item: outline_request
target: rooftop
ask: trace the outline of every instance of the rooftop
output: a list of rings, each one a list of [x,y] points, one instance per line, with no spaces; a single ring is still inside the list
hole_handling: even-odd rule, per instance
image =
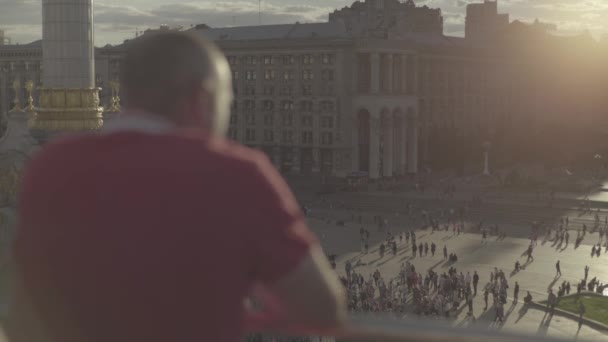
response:
[[[222,41],[229,40],[233,41],[248,40],[265,40],[288,39],[304,39],[319,38],[324,39],[349,38],[350,35],[342,24],[335,22],[313,23],[301,23],[297,22],[293,24],[269,25],[232,27],[216,28],[204,28],[194,29],[202,34],[206,38],[216,41]]]

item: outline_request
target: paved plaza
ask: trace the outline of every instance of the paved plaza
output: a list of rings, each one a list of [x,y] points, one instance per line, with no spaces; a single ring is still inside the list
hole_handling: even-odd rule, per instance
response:
[[[447,232],[433,232],[429,229],[418,229],[422,224],[411,224],[400,212],[404,203],[411,203],[419,208],[439,209],[459,205],[459,200],[438,200],[430,198],[415,198],[383,194],[341,194],[327,196],[325,203],[317,202],[310,204],[309,224],[320,238],[327,254],[338,254],[336,271],[340,274],[345,275],[344,264],[349,259],[353,265],[360,264],[353,269],[366,277],[378,269],[386,280],[398,276],[401,263],[409,261],[424,275],[429,268],[440,274],[447,271],[450,266],[456,267],[458,272],[477,271],[480,277],[480,288],[490,281],[490,272],[496,267],[504,271],[509,281],[509,298],[505,307],[506,322],[500,326],[494,325],[494,310],[490,307],[485,313],[482,291],[474,298],[474,309],[475,323],[466,317],[466,309],[460,310],[456,318],[451,318],[451,324],[458,326],[473,325],[478,328],[501,329],[533,335],[543,335],[570,339],[575,338],[587,340],[606,340],[608,336],[603,333],[585,326],[579,330],[577,322],[557,315],[550,317],[541,310],[523,307],[523,298],[528,290],[536,301],[546,300],[549,287],[556,290],[564,280],[576,285],[584,276],[584,265],[590,266],[589,279],[596,277],[603,283],[608,282],[608,255],[603,247],[600,258],[590,256],[591,246],[599,240],[599,233],[587,234],[581,245],[575,249],[574,244],[576,233],[584,223],[591,227],[595,213],[583,215],[575,209],[565,205],[560,208],[548,208],[543,204],[538,205],[493,201],[473,210],[470,216],[473,221],[483,220],[485,224],[498,224],[507,234],[507,238],[499,239],[492,235],[484,242],[479,234],[465,233],[455,236],[451,230]],[[571,237],[569,245],[559,247],[551,241],[544,241],[540,238],[534,252],[534,260],[518,273],[512,274],[515,261],[525,264],[527,259],[522,255],[529,245],[530,222],[538,218],[547,222],[557,222],[563,216],[570,217]],[[372,215],[381,215],[389,221],[388,228],[395,235],[410,229],[417,229],[417,243],[434,242],[439,250],[434,256],[412,257],[411,243],[399,242],[397,256],[388,251],[381,259],[378,250],[378,244],[386,238],[386,232],[380,232],[372,220]],[[363,227],[371,233],[369,254],[362,254],[358,230]],[[443,259],[442,250],[444,245],[458,256],[458,261],[452,264]],[[519,303],[511,305],[515,280],[520,284]],[[559,259],[563,276],[556,278],[555,263]],[[364,219],[362,224],[354,222],[361,213]],[[599,212],[602,220],[608,213],[604,210]],[[336,221],[344,221],[344,225],[337,225]]]

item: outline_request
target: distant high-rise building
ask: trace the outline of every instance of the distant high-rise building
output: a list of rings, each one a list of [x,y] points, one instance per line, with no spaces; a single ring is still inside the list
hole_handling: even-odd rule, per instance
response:
[[[509,14],[498,14],[498,0],[493,1],[489,0],[484,0],[484,3],[469,4],[466,11],[465,36],[467,39],[477,41],[490,39],[496,36],[496,34],[506,29],[509,24]]]

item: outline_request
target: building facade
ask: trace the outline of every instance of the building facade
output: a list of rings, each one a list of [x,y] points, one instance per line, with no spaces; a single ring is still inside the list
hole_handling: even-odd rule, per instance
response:
[[[226,55],[232,69],[235,96],[229,131],[230,138],[264,152],[283,173],[318,173],[341,176],[363,171],[373,178],[404,176],[432,169],[455,168],[480,164],[484,143],[490,141],[494,154],[515,162],[538,146],[557,146],[558,140],[542,142],[538,139],[560,135],[543,132],[540,128],[556,125],[570,128],[573,122],[593,123],[606,114],[606,96],[600,92],[608,83],[608,71],[601,61],[608,51],[600,53],[599,44],[588,37],[558,37],[547,33],[552,27],[545,24],[508,23],[508,15],[498,14],[496,0],[470,5],[467,11],[467,38],[444,36],[442,10],[415,5],[414,1],[366,0],[332,12],[325,23],[216,28],[202,24],[189,29],[216,43]],[[14,79],[40,81],[41,43],[0,46],[0,108],[4,112],[12,106],[13,91],[11,86]],[[117,80],[127,42],[95,49],[95,84],[102,89],[100,96],[102,105],[110,105],[110,82]],[[20,90],[22,104],[25,94]]]

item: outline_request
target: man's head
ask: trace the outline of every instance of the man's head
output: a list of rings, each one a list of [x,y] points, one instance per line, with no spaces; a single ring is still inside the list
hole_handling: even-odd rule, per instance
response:
[[[141,110],[165,117],[180,126],[194,126],[204,128],[215,133],[224,134],[227,130],[230,111],[230,105],[233,96],[229,66],[225,58],[216,46],[202,38],[194,32],[160,32],[147,34],[127,44],[127,53],[121,65],[121,81],[127,108]]]

